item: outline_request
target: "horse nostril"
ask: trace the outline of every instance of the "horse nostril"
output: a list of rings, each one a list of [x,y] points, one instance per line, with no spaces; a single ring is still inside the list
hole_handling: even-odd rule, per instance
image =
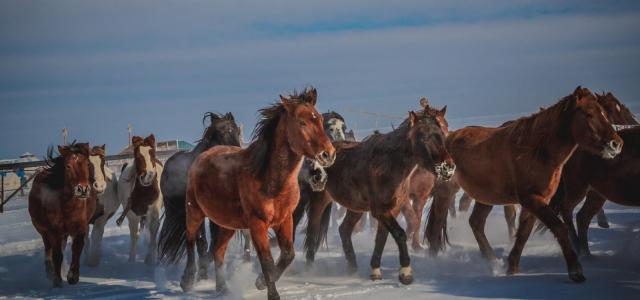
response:
[[[321,158],[326,161],[327,160],[331,157],[330,156],[326,151],[322,151],[320,155]]]
[[[616,151],[620,149],[620,143],[615,140],[611,140],[609,143],[609,147],[614,150],[616,150]]]

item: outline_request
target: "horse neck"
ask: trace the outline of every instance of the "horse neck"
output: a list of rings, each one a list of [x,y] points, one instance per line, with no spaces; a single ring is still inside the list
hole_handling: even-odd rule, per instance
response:
[[[276,132],[272,141],[268,164],[264,174],[265,185],[267,194],[271,195],[275,195],[279,193],[287,182],[293,177],[297,185],[297,175],[302,164],[303,156],[294,152],[291,148],[286,136],[285,122],[287,117],[281,118],[276,128]]]
[[[191,152],[196,153],[198,154],[203,152],[216,145],[217,145],[221,144],[214,139],[210,140],[203,138],[193,149]]]
[[[546,159],[551,161],[555,164],[563,165],[576,149],[578,145],[571,135],[568,122],[570,117],[564,107],[564,101],[563,101],[527,119],[518,122],[526,122],[523,124],[515,124],[515,129],[519,126],[529,126],[528,131],[517,131],[512,137],[516,144],[532,152],[534,157],[543,150],[547,155]]]
[[[406,178],[418,163],[414,157],[411,147],[411,141],[407,137],[410,130],[408,126],[401,126],[395,130],[382,136],[383,140],[378,142],[378,147],[382,148],[383,157],[380,160],[386,167],[384,171],[393,174],[402,174],[402,178]]]

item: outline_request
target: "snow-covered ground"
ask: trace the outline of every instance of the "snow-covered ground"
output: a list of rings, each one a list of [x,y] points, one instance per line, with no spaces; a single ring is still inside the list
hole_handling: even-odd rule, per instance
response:
[[[582,260],[587,281],[583,284],[575,284],[567,278],[564,261],[556,242],[549,234],[532,236],[524,251],[521,266],[522,275],[505,276],[505,263],[490,264],[482,260],[475,241],[467,223],[468,215],[462,214],[450,219],[448,226],[451,245],[440,257],[433,258],[422,252],[411,252],[415,283],[407,287],[397,281],[398,269],[397,247],[390,237],[383,258],[383,281],[369,281],[369,261],[373,245],[373,234],[367,231],[354,235],[354,242],[358,258],[359,272],[352,277],[344,274],[345,261],[335,229],[331,229],[328,246],[319,253],[314,268],[306,270],[303,252],[297,252],[296,260],[277,284],[282,299],[448,299],[452,298],[567,299],[640,299],[640,210],[608,204],[606,208],[612,229],[601,229],[593,224],[590,233],[591,248],[596,258]],[[104,235],[102,264],[97,268],[81,267],[80,283],[74,286],[64,283],[63,288],[53,289],[44,272],[42,242],[32,226],[26,208],[26,199],[22,198],[11,202],[4,214],[0,214],[0,298],[45,298],[106,299],[175,298],[266,299],[266,291],[256,291],[253,284],[259,270],[258,262],[242,263],[240,241],[233,241],[227,253],[227,273],[229,294],[216,295],[214,280],[208,280],[197,283],[195,291],[187,294],[180,290],[179,281],[184,265],[163,268],[144,265],[143,260],[147,250],[144,239],[140,240],[137,263],[127,263],[129,242],[127,227],[118,228],[112,218]],[[487,223],[487,233],[499,257],[505,258],[511,249],[501,209],[495,208]],[[304,238],[298,233],[297,250]],[[71,257],[69,246],[64,257]]]

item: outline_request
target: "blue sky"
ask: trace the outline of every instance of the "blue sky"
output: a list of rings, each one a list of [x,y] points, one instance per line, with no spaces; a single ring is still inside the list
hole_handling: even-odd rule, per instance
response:
[[[258,109],[276,100],[278,95],[312,84],[319,90],[319,111],[332,109],[342,113],[361,138],[375,126],[375,119],[352,111],[380,112],[401,118],[418,106],[417,100],[424,95],[436,106],[448,105],[448,117],[453,128],[478,123],[495,125],[553,103],[580,84],[597,91],[610,90],[635,110],[640,110],[640,3],[636,1],[222,1],[0,1],[0,141],[0,158],[12,158],[27,150],[42,156],[47,146],[61,142],[61,128],[70,127],[70,138],[98,144],[106,143],[111,154],[127,145],[127,124],[131,122],[137,135],[155,134],[160,139],[196,140],[202,132],[201,118],[205,111],[233,112],[239,122],[244,123],[246,138],[254,125]],[[378,124],[383,128],[399,121],[380,119]]]

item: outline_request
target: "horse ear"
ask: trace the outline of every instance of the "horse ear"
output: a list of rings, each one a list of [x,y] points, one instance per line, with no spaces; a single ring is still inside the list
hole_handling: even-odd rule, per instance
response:
[[[312,87],[307,91],[306,96],[305,98],[309,101],[308,102],[314,106],[316,105],[317,99],[317,91],[316,89]]]
[[[429,103],[427,98],[423,97],[424,98],[421,98],[419,102],[420,102],[421,107],[425,108],[429,106]]]
[[[132,139],[132,145],[136,146],[137,145],[141,144],[143,141],[142,137],[138,136],[133,136]]]
[[[106,144],[104,144],[101,146],[99,147],[103,149],[101,150],[105,150],[106,148]]]
[[[144,142],[148,145],[154,147],[155,147],[156,144],[155,141],[156,140],[154,134],[150,134],[149,136],[144,139]]]
[[[442,116],[444,117],[446,113],[447,109],[447,105],[445,105],[440,111],[441,116]]]
[[[294,108],[292,102],[287,98],[281,95],[279,95],[281,104],[288,113],[292,113],[294,110]]]
[[[413,111],[409,111],[409,123],[410,127],[413,127],[417,119],[417,117],[416,115]]]
[[[233,121],[235,120],[233,114],[230,112],[229,111],[226,115],[227,120]]]
[[[63,146],[58,145],[57,148],[58,146],[58,151],[60,155],[64,156],[67,150],[67,148]]]

